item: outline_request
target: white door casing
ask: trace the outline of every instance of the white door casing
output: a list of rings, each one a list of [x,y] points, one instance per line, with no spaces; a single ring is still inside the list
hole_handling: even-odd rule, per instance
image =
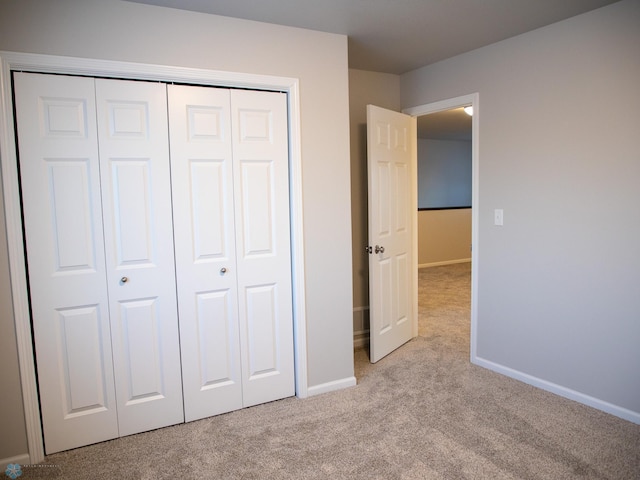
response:
[[[31,296],[38,300],[31,303],[40,392],[47,401],[41,404],[42,420],[47,452],[50,453],[118,437],[117,414],[112,359],[98,161],[94,83],[90,78],[39,75],[16,73],[15,95],[26,242]]]
[[[418,334],[414,327],[417,303],[414,294],[417,283],[417,272],[414,267],[414,256],[415,216],[411,213],[417,210],[416,195],[416,118],[368,104],[367,112],[368,189],[369,239],[370,343],[370,359],[373,364]]]
[[[473,109],[472,132],[472,243],[471,301],[470,316],[470,361],[475,364],[479,363],[477,355],[477,328],[478,306],[477,294],[478,290],[479,254],[480,249],[479,234],[479,120],[480,113],[479,102],[479,93],[474,93],[404,109],[403,113],[416,117],[447,110],[471,105]],[[414,249],[417,255],[417,243]]]
[[[121,436],[179,423],[184,421],[182,394],[171,203],[171,186],[168,142],[166,86],[159,83],[96,79],[97,115],[109,300],[110,305],[113,357],[118,407],[119,432]]]

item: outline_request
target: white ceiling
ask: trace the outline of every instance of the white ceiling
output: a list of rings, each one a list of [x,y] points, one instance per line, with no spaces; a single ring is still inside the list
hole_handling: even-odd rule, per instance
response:
[[[400,74],[595,9],[619,0],[128,0],[134,2],[290,26],[348,35],[349,68],[396,74]],[[471,120],[460,108],[449,111],[418,117],[418,138],[461,140],[471,140]]]
[[[349,68],[399,74],[511,37],[612,3],[618,0],[129,0],[135,2],[310,29],[349,35]]]

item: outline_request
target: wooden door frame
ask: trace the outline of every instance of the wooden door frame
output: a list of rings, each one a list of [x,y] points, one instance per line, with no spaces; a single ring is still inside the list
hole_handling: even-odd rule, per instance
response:
[[[470,105],[473,107],[472,126],[472,249],[471,256],[472,260],[471,287],[470,358],[471,363],[477,364],[477,307],[479,254],[480,248],[478,232],[479,228],[479,113],[479,92],[430,103],[403,109],[403,113],[416,117]],[[416,273],[418,268],[417,234],[417,228],[414,234],[414,262],[413,268]],[[417,315],[414,316],[414,331],[417,336],[418,324]],[[416,283],[415,300],[415,307],[417,312],[417,285]],[[417,199],[417,182],[415,182],[415,194]],[[416,211],[414,215],[418,216]]]
[[[301,398],[308,397],[306,334],[306,306],[303,238],[302,169],[299,80],[295,78],[146,64],[0,51],[0,161],[5,209],[11,288],[22,393],[30,464],[44,460],[44,452],[32,338],[23,235],[13,109],[11,71],[22,71],[170,82],[177,82],[208,86],[249,88],[259,90],[281,91],[287,93],[289,122],[288,127],[289,144],[291,245],[293,298],[294,352],[296,395]]]

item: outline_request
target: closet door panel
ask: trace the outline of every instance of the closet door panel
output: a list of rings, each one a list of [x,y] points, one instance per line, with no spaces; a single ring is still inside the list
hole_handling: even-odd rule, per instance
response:
[[[290,396],[295,393],[294,376],[290,238],[287,115],[286,95],[282,93],[235,90],[231,92],[235,198],[236,236],[240,330],[243,378],[243,406],[248,406]]]
[[[210,264],[215,263],[214,259],[221,261],[230,261],[228,248],[233,246],[229,239],[228,225],[231,220],[224,208],[228,207],[226,180],[228,167],[225,163],[225,159],[208,160],[200,159],[192,159],[188,162],[190,195],[190,231],[186,235],[193,238],[191,262],[198,264]]]
[[[231,350],[228,345],[229,331],[231,320],[229,313],[234,310],[234,305],[230,304],[231,290],[222,290],[196,293],[197,305],[196,313],[197,321],[197,351],[199,355],[197,370],[200,374],[199,386],[202,391],[224,387],[233,382],[234,373],[233,372],[234,360],[231,356]]]
[[[215,88],[169,85],[168,90],[173,200],[176,256],[185,414],[185,419],[189,421],[241,408],[242,400],[236,285],[237,279],[233,208],[233,179],[230,128],[229,90]]]
[[[113,350],[120,436],[183,422],[183,410],[174,259],[170,169],[168,144],[166,86],[157,83],[96,79],[96,90],[106,255],[111,317]]]
[[[113,200],[112,211],[113,219],[115,251],[115,264],[119,268],[123,268],[135,266],[140,267],[154,268],[154,259],[158,252],[154,252],[152,214],[151,196],[153,187],[151,183],[150,173],[153,167],[150,159],[112,159],[110,163],[111,173],[111,182],[109,194]]]
[[[51,75],[15,73],[15,101],[28,272],[43,428],[47,454],[118,437],[116,404],[111,352],[111,340],[104,256],[97,139],[95,123],[94,79]]]
[[[120,302],[118,316],[121,322],[120,327],[125,357],[121,362],[125,368],[126,382],[120,382],[120,385],[126,385],[127,389],[122,396],[127,399],[125,404],[129,405],[163,397],[163,361],[161,348],[162,343],[159,337],[161,330],[161,318],[158,314],[156,298],[129,301]]]
[[[246,288],[245,293],[246,322],[248,349],[250,353],[248,357],[248,369],[247,376],[249,380],[254,381],[262,377],[278,374],[278,327],[277,288],[275,284],[254,286]]]
[[[276,218],[274,193],[276,181],[274,177],[276,167],[273,160],[242,160],[240,164],[241,189],[242,195],[241,201],[242,215],[242,252],[245,259],[258,259],[267,255],[274,255]]]

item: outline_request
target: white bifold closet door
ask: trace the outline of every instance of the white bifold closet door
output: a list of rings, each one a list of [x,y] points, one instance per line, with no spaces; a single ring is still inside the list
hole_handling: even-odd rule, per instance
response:
[[[113,370],[98,158],[94,80],[93,79],[15,73],[15,95],[25,235],[41,411],[46,451],[50,453],[117,437],[118,429]]]
[[[43,430],[47,454],[291,396],[295,393],[294,374],[289,203],[287,104],[285,94],[43,74],[15,73],[15,106],[29,284]]]
[[[46,452],[51,453],[124,435],[182,422],[183,415],[173,247],[165,85],[159,84],[33,74],[15,73],[15,95],[26,247],[41,408]]]
[[[216,89],[204,87],[168,85],[168,89],[175,239],[185,415],[188,421],[293,395],[295,391],[294,378],[289,212],[287,117],[286,96],[282,93]]]
[[[105,246],[119,432],[121,436],[184,422],[181,375],[171,203],[171,186],[168,142],[166,85],[158,83],[96,79],[96,99]]]

